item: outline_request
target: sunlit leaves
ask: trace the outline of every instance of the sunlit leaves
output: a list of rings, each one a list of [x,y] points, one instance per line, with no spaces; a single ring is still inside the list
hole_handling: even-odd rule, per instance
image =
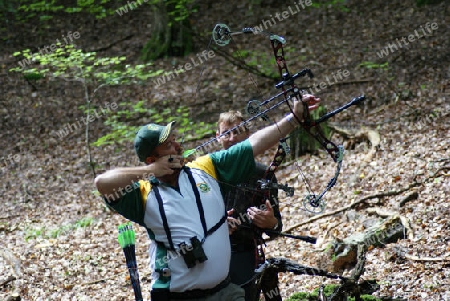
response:
[[[123,102],[119,103],[119,110],[113,115],[109,116],[104,124],[111,127],[111,131],[107,134],[98,139],[92,145],[99,146],[124,142],[133,140],[139,127],[129,125],[121,120],[135,119],[141,116],[145,116],[147,120],[151,120],[155,123],[166,123],[168,120],[177,122],[177,132],[180,137],[185,142],[197,139],[205,136],[215,134],[216,123],[196,122],[189,118],[189,107],[181,105],[174,112],[168,105],[166,100],[161,106],[161,111],[151,107],[146,107],[146,100],[142,100],[135,104],[128,102]]]
[[[24,74],[39,74],[42,76],[48,76],[69,78],[93,84],[105,84],[114,85],[134,83],[139,83],[162,73],[162,70],[155,71],[151,69],[152,65],[149,63],[132,66],[122,64],[126,60],[126,56],[108,57],[98,57],[96,52],[84,52],[71,44],[63,46],[57,43],[57,49],[52,52],[41,49],[39,52],[33,53],[28,49],[21,51],[15,52],[14,56],[22,55],[30,63],[23,66],[18,66],[9,70],[13,72],[21,72]]]
[[[176,22],[181,22],[188,18],[191,14],[197,11],[197,10],[193,5],[194,1],[192,0],[168,0],[165,6],[170,7],[172,6],[175,7],[168,12],[169,16],[171,16],[172,20]],[[171,25],[170,23],[169,21],[169,25]]]
[[[40,21],[45,21],[49,20],[53,18],[49,13],[56,13],[62,11],[68,13],[76,13],[85,12],[89,13],[94,14],[97,19],[103,18],[114,13],[114,10],[106,7],[106,5],[112,0],[102,0],[100,4],[95,3],[99,1],[89,0],[77,0],[75,6],[74,3],[67,6],[66,2],[59,0],[44,1],[26,0],[22,0],[18,10],[27,13],[19,17],[22,18],[29,19],[36,16],[40,16]]]

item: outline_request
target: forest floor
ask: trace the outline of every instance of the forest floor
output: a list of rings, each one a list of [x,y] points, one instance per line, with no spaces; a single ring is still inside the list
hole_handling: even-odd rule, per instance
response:
[[[330,111],[359,95],[365,95],[367,99],[362,106],[352,107],[336,116],[332,121],[340,126],[364,131],[376,131],[380,136],[380,144],[373,148],[365,134],[350,138],[335,134],[331,140],[345,143],[346,147],[342,170],[337,183],[326,195],[327,205],[322,215],[314,216],[303,209],[301,201],[305,188],[293,161],[288,161],[276,172],[279,180],[296,188],[295,197],[286,197],[280,191],[280,200],[284,226],[290,233],[318,237],[318,243],[313,245],[289,238],[279,238],[266,244],[267,257],[283,256],[309,266],[327,268],[333,263],[325,251],[329,242],[360,232],[390,215],[399,215],[411,225],[404,238],[380,248],[369,248],[363,279],[376,279],[381,286],[374,296],[400,298],[407,300],[450,300],[450,103],[449,98],[450,58],[450,8],[445,2],[417,8],[414,1],[349,1],[343,5],[324,5],[320,7],[294,8],[284,20],[275,20],[267,30],[284,36],[287,41],[286,61],[292,73],[308,67],[316,74],[314,81],[300,80],[307,87],[324,82],[326,87],[312,91]],[[0,154],[1,195],[0,234],[0,301],[16,292],[25,300],[133,300],[133,295],[122,251],[117,241],[117,226],[126,220],[107,209],[95,192],[92,173],[88,167],[83,128],[76,128],[62,140],[54,132],[83,117],[83,91],[77,83],[44,79],[31,85],[18,74],[8,73],[18,62],[12,53],[27,48],[48,45],[69,31],[81,33],[76,46],[106,56],[126,55],[130,63],[137,63],[140,50],[151,35],[151,13],[143,7],[120,17],[116,15],[100,20],[87,15],[74,18],[61,15],[48,27],[43,29],[33,22],[19,26],[11,24],[0,45],[0,108],[2,148]],[[248,73],[218,55],[204,65],[202,79],[199,66],[157,88],[152,81],[143,86],[104,88],[93,103],[99,109],[106,103],[137,102],[145,98],[148,106],[158,107],[164,100],[170,100],[172,112],[180,104],[192,107],[199,121],[214,121],[220,112],[231,108],[243,110],[247,100],[254,95],[274,95],[273,81],[255,75],[257,90],[251,82]],[[261,24],[290,7],[277,1],[261,1],[262,5],[252,5],[233,0],[200,5],[192,21],[197,50],[186,57],[155,60],[155,67],[171,71],[173,66],[185,64],[207,49],[208,34],[216,23],[225,23],[235,30]],[[330,157],[322,151],[296,159],[316,192],[321,191],[334,174],[335,166]],[[92,149],[92,156],[100,167],[97,172],[110,168],[138,164],[130,141]],[[258,68],[275,69],[275,63],[267,63],[271,53],[269,40],[252,35],[243,37],[237,36],[229,47],[233,50],[239,49],[247,61],[254,59]],[[338,283],[321,277],[299,276],[279,274],[281,293],[284,299],[297,291],[311,291],[324,283]],[[150,273],[147,253],[149,241],[144,230],[136,226],[136,252],[145,300],[149,300]],[[100,116],[90,126],[91,141],[108,133],[109,128],[103,124],[107,116]],[[268,151],[259,161],[269,164],[274,151]],[[129,124],[140,125],[147,121],[145,115]],[[338,70],[350,72],[348,77],[336,78]],[[401,39],[415,34],[407,46]],[[288,110],[281,109],[272,116],[277,118]],[[200,92],[195,92],[200,80]]]

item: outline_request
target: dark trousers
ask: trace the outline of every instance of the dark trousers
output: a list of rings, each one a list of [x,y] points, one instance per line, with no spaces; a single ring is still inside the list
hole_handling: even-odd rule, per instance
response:
[[[266,269],[263,274],[261,280],[261,289],[263,293],[265,300],[266,301],[282,301],[279,288],[278,285],[278,273],[274,270],[270,269]]]
[[[255,255],[254,251],[233,252],[232,253],[230,265],[230,272],[231,282],[241,286],[245,291],[245,301],[252,301],[259,300],[260,291],[257,290],[254,271],[255,269]],[[266,301],[280,301],[282,300],[278,286],[278,276],[277,272],[266,270],[261,280],[261,289],[264,295]]]

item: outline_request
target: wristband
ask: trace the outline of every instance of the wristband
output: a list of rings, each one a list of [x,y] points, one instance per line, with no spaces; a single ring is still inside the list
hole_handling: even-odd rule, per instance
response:
[[[294,119],[294,118],[292,113],[288,113],[286,116],[288,122],[294,127],[298,126],[297,125],[291,121]]]

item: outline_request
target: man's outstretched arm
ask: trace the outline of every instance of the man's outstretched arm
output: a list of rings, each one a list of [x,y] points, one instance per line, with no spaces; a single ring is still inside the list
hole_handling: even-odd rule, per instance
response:
[[[291,113],[279,121],[277,123],[264,128],[256,132],[249,137],[249,141],[252,146],[254,156],[258,155],[277,144],[280,139],[288,135],[298,124],[298,122]],[[302,102],[306,102],[308,105],[310,111],[315,110],[318,106],[320,99],[312,95],[306,94],[302,97],[302,101],[294,101],[294,108],[293,110],[297,117],[301,120],[303,119],[303,106]]]

